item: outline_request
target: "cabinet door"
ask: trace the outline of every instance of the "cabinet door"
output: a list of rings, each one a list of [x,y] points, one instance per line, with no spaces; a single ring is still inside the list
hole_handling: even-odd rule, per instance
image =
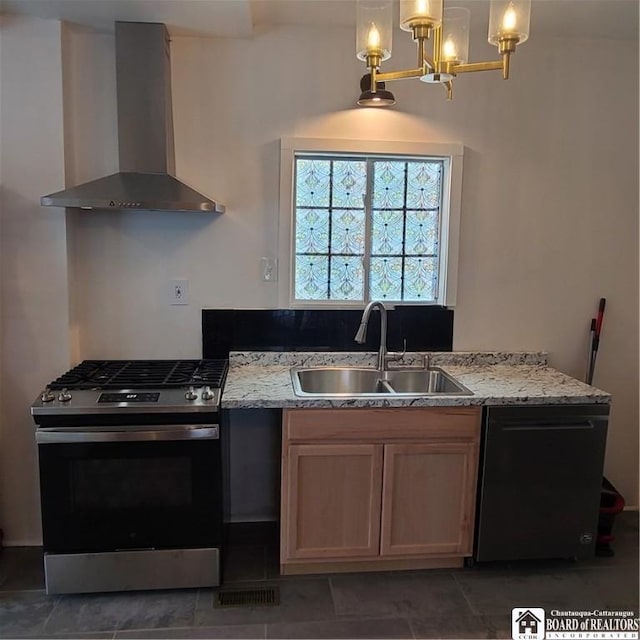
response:
[[[283,559],[336,558],[377,556],[379,551],[381,489],[382,479],[382,445],[362,444],[328,445],[309,444],[285,446],[283,462],[282,549]]]
[[[463,443],[407,444],[385,445],[384,459],[381,547],[381,556],[452,554],[469,556],[472,552],[472,538],[476,479],[477,455],[475,442]]]

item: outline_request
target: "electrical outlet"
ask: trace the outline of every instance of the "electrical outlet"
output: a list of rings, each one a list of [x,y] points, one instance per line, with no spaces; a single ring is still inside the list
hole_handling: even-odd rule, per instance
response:
[[[170,282],[170,305],[189,305],[189,281],[186,279],[172,279]]]
[[[265,281],[272,282],[277,281],[277,261],[275,258],[271,258],[263,257],[261,260],[261,268],[262,280]]]

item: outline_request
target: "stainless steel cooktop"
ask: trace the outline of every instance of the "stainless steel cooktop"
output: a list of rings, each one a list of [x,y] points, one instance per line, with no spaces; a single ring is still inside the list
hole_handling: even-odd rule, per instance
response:
[[[31,406],[32,415],[122,413],[179,413],[217,410],[228,367],[228,360],[218,359],[201,360],[86,360],[51,382]]]

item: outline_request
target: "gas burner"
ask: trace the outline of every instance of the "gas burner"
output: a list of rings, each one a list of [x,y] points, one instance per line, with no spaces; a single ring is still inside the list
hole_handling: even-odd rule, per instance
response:
[[[49,388],[56,390],[65,388],[82,390],[95,389],[155,389],[208,386],[221,389],[225,381],[228,364],[227,360],[152,360],[108,361],[86,360],[50,383]]]

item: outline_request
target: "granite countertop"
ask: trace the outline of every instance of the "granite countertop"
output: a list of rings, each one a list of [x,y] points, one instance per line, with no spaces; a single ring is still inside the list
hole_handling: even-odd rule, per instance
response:
[[[232,352],[229,359],[230,364],[221,402],[222,409],[257,408],[344,407],[466,406],[477,405],[610,403],[611,398],[609,393],[588,385],[548,366],[546,352],[436,352],[429,354],[431,366],[440,367],[469,389],[474,394],[465,396],[443,395],[419,397],[337,398],[298,397],[294,393],[289,369],[294,366],[320,366],[343,365],[375,367],[376,353],[300,352]],[[403,365],[422,365],[424,354],[408,353],[402,361]]]

